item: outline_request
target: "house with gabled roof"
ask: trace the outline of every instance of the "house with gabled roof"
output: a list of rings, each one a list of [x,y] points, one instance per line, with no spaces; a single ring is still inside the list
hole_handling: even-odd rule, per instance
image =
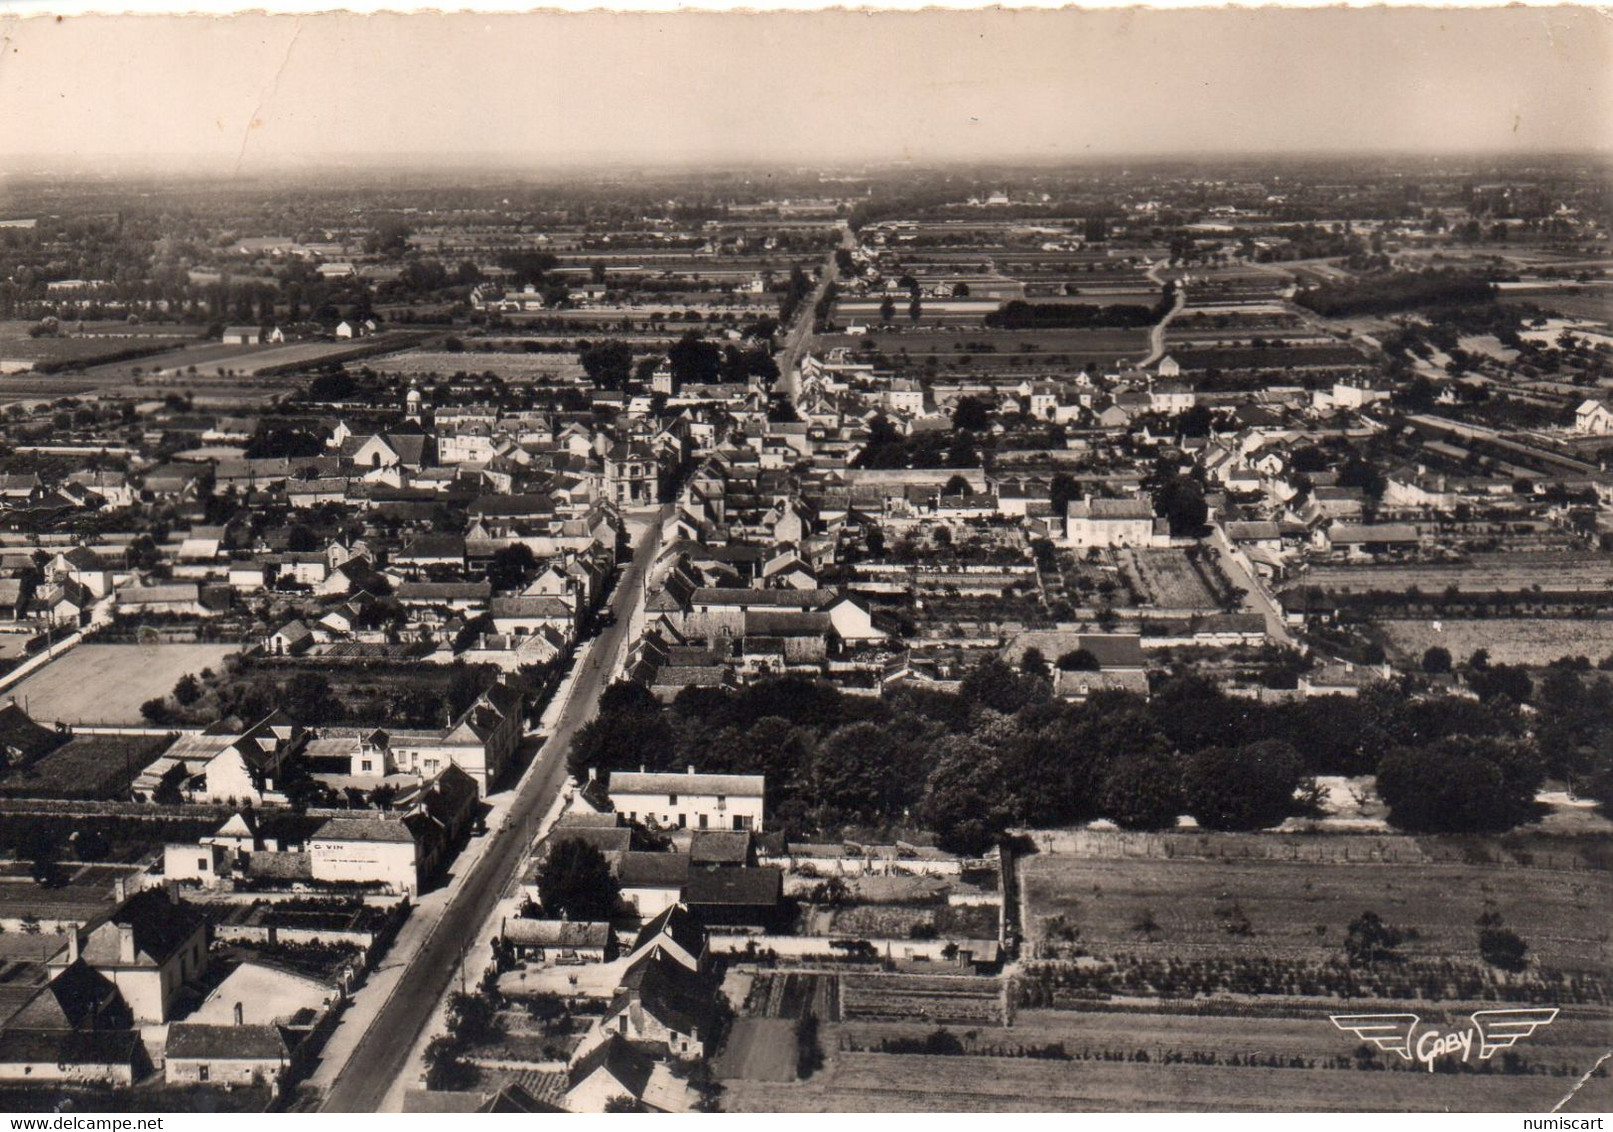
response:
[[[158,889],[147,889],[127,899],[103,917],[67,932],[66,947],[47,962],[54,973],[63,973],[81,962],[115,986],[136,1022],[165,1023],[182,988],[205,972],[208,957],[207,920],[201,913]]]
[[[276,1025],[177,1022],[169,1026],[164,1049],[164,1075],[168,1084],[209,1084],[246,1087],[266,1084],[277,1092],[291,1067],[292,1050],[284,1030]]]

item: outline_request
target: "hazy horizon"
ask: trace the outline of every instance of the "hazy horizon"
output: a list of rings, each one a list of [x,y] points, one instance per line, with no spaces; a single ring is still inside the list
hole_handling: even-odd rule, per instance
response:
[[[322,168],[486,167],[489,171],[717,166],[1009,164],[1436,156],[1474,160],[1608,153],[1613,139],[1613,37],[1606,18],[1589,9],[1335,9],[458,15],[0,18],[7,63],[0,70],[0,157],[13,166],[264,175]]]

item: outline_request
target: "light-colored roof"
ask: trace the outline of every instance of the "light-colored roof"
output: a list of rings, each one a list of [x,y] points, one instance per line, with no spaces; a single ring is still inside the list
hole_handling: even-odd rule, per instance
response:
[[[764,793],[765,776],[689,773],[669,773],[613,771],[610,776],[609,794],[707,795],[762,797]]]

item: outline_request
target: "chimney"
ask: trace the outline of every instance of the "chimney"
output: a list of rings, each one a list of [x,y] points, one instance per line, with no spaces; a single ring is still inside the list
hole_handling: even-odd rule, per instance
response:
[[[696,772],[696,767],[692,764],[687,764],[687,775],[694,775]]]
[[[590,766],[588,769],[587,777],[589,782],[593,782],[597,781],[597,768]]]
[[[77,962],[80,957],[80,950],[79,925],[73,924],[68,926],[67,935],[67,957],[69,965]]]
[[[136,949],[133,926],[124,924],[117,924],[116,929],[118,934],[119,956],[118,960],[121,965],[133,965],[136,960]]]

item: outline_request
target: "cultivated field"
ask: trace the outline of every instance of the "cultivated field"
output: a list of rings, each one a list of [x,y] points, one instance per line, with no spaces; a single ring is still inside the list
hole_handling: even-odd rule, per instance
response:
[[[1372,628],[1392,660],[1400,663],[1417,662],[1429,647],[1445,647],[1456,659],[1465,659],[1478,649],[1486,649],[1493,663],[1543,665],[1564,657],[1585,656],[1595,662],[1613,654],[1613,620],[1508,618],[1476,621],[1387,619],[1374,621]]]
[[[1147,351],[1148,330],[1112,329],[1002,331],[971,327],[965,330],[946,331],[871,327],[867,336],[821,335],[814,339],[815,349],[827,350],[839,345],[856,349],[872,338],[881,350],[893,358],[904,353],[914,365],[930,361],[945,365],[969,357],[974,368],[1051,367],[1073,362],[1111,363],[1117,359]],[[898,310],[898,321],[905,322],[905,311]]]
[[[1162,608],[1214,611],[1222,607],[1215,594],[1184,550],[1170,549],[1122,551],[1123,558],[1128,559],[1136,574],[1144,600]]]
[[[1453,585],[1465,593],[1519,592],[1537,587],[1546,592],[1602,592],[1613,586],[1613,556],[1589,551],[1541,553],[1475,553],[1458,562],[1387,565],[1316,564],[1282,588],[1288,590],[1304,586],[1317,586],[1329,591],[1361,593],[1369,591],[1404,592],[1415,585],[1423,594],[1436,595]]]
[[[712,1064],[712,1074],[720,1080],[740,1079],[755,1082],[787,1082],[796,1080],[796,1045],[793,1022],[783,1018],[743,1018],[734,1022],[722,1049]]]
[[[1025,936],[1033,948],[1041,944],[1055,915],[1078,933],[1074,943],[1093,955],[1119,954],[1190,959],[1216,956],[1326,961],[1340,955],[1348,923],[1369,909],[1393,925],[1416,928],[1419,938],[1402,945],[1406,957],[1477,959],[1476,918],[1485,911],[1496,912],[1528,941],[1531,960],[1545,967],[1606,977],[1613,967],[1606,908],[1613,906],[1613,875],[1576,853],[1582,846],[1562,838],[1547,867],[1440,859],[1448,851],[1477,855],[1481,848],[1450,838],[1198,834],[1140,840],[1128,834],[1089,835],[1088,845],[1110,849],[1105,855],[1042,853],[1018,864],[1026,911]],[[1351,860],[1239,858],[1240,848],[1259,854],[1280,852],[1287,840],[1297,855],[1316,843],[1333,852],[1353,851]],[[1179,855],[1172,859],[1142,858],[1132,853],[1171,845]],[[1541,852],[1512,857],[1545,863]]]
[[[24,679],[8,692],[34,719],[46,723],[137,725],[143,724],[139,705],[152,698],[169,694],[181,675],[198,673],[205,668],[220,669],[224,658],[241,650],[239,644],[187,644],[165,643],[147,650],[144,646],[85,644],[71,650]]]
[[[1573,1087],[1573,1079],[1555,1076],[1516,1076],[1244,1066],[1160,1064],[1155,1061],[1072,1061],[1001,1057],[900,1055],[833,1050],[825,1068],[808,1081],[790,1084],[727,1082],[721,1106],[731,1112],[801,1111],[974,1112],[1098,1111],[1547,1111]],[[1564,1111],[1601,1112],[1613,1099],[1607,1077],[1592,1081]],[[1355,1042],[1318,1019],[1317,1049],[1351,1051]],[[1140,1047],[1124,1033],[1135,1023],[1128,1017],[1110,1022],[1116,1044],[1135,1057]],[[1222,1032],[1262,1033],[1260,1027],[1243,1018],[1218,1019]],[[833,1028],[825,1028],[825,1041],[833,1040]]]
[[[379,373],[396,374],[412,377],[430,374],[449,375],[462,372],[478,374],[490,372],[507,379],[526,380],[581,377],[583,370],[574,353],[487,352],[469,350],[457,352],[421,350],[394,355],[381,359],[368,360],[361,364]]]

